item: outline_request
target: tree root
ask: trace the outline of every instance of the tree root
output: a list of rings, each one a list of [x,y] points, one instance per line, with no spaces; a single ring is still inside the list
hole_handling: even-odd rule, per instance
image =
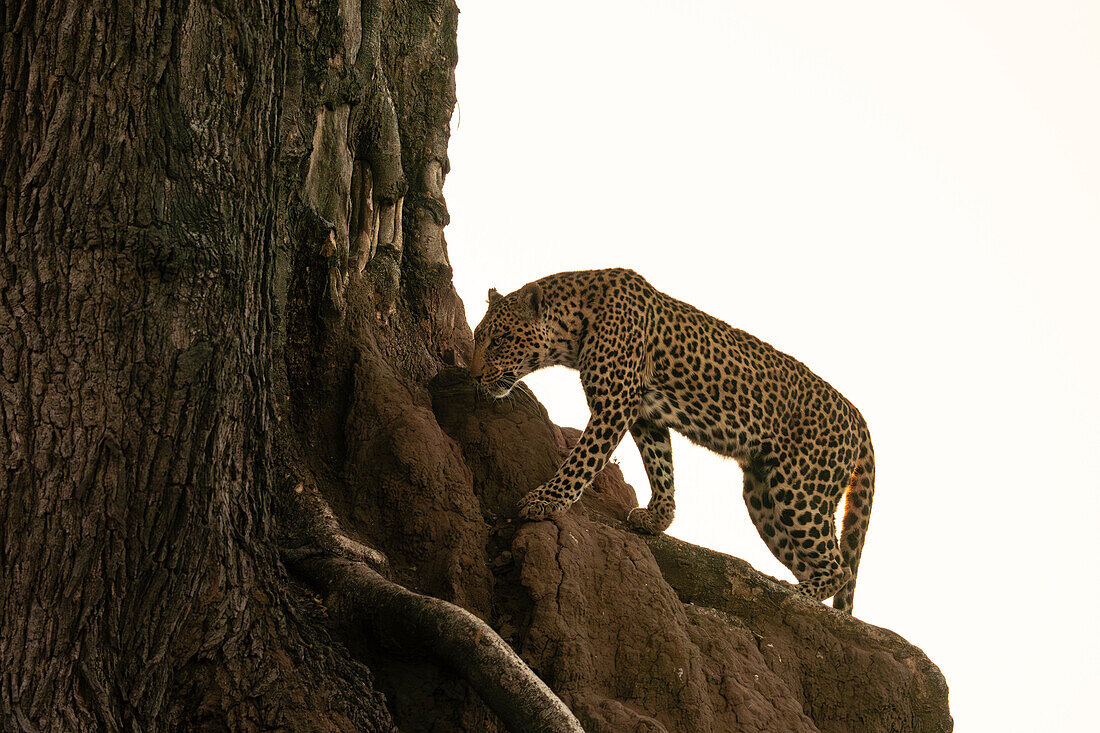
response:
[[[416,593],[384,578],[368,564],[382,555],[340,533],[333,513],[319,493],[300,484],[294,488],[299,509],[308,510],[314,547],[285,550],[283,556],[289,567],[316,587],[326,598],[326,604],[337,623],[353,627],[387,642],[429,653],[461,675],[513,733],[583,733],[583,728],[568,708],[491,627],[470,612],[449,602]]]

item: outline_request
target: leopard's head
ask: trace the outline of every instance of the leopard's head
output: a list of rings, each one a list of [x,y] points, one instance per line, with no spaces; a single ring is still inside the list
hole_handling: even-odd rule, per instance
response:
[[[543,316],[544,307],[542,290],[538,283],[529,283],[520,290],[504,297],[494,289],[489,290],[489,307],[483,319],[474,331],[475,345],[474,355],[470,367],[470,375],[488,392],[498,399],[506,396],[523,376],[539,368],[547,351],[547,341]]]

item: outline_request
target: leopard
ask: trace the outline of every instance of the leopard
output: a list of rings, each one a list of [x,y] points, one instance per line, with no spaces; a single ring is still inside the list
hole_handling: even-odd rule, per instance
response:
[[[866,421],[849,400],[801,362],[752,335],[660,291],[632,269],[617,268],[556,273],[531,282],[506,296],[491,288],[487,311],[475,330],[469,374],[478,387],[496,399],[506,398],[526,374],[558,364],[578,371],[591,416],[588,423],[554,476],[522,497],[517,510],[521,520],[550,520],[579,499],[628,432],[637,446],[652,492],[647,506],[632,508],[626,517],[626,526],[641,534],[661,534],[673,523],[675,505],[670,430],[737,463],[743,472],[743,498],[754,526],[771,553],[793,573],[798,593],[852,614],[856,578],[868,525],[874,490],[874,453]],[[841,498],[845,498],[842,530],[837,538],[835,519]]]

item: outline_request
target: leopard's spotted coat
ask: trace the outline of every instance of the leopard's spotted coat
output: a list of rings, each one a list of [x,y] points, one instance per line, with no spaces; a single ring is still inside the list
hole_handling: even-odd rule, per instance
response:
[[[639,531],[659,533],[672,523],[674,507],[670,428],[722,455],[734,457],[744,471],[744,499],[754,523],[771,552],[793,572],[804,594],[822,600],[834,595],[834,607],[852,612],[855,581],[873,497],[874,461],[870,436],[862,416],[847,399],[798,361],[745,332],[662,293],[632,270],[615,269],[561,273],[538,280],[505,297],[491,290],[489,309],[476,330],[471,375],[496,397],[504,397],[524,375],[543,367],[559,364],[578,369],[592,415],[576,446],[553,478],[524,497],[519,512],[526,519],[542,519],[575,503],[628,430],[637,444],[653,491],[648,507],[633,509],[627,521]],[[842,535],[837,543],[833,517],[843,496],[847,496]]]

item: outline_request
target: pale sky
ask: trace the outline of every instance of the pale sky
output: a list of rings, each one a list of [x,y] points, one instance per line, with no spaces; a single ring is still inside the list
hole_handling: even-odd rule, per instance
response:
[[[764,339],[808,364],[858,405],[868,421],[877,451],[877,490],[856,593],[856,616],[899,633],[923,649],[947,676],[957,731],[1095,730],[1100,635],[1097,631],[1100,407],[1098,330],[1100,271],[1100,3],[1095,0],[866,2],[559,2],[554,5],[470,0],[460,4],[458,94],[445,192],[452,218],[447,234],[455,281],[473,325],[482,317],[488,287],[507,292],[556,271],[617,266],[634,268],[658,287]],[[674,438],[678,514],[669,534],[746,559],[763,572],[790,581],[792,575],[768,553],[745,512],[737,464]],[[526,378],[557,423],[582,427],[589,417],[575,372],[555,368]],[[615,455],[644,505],[649,489],[635,448],[628,438]]]

